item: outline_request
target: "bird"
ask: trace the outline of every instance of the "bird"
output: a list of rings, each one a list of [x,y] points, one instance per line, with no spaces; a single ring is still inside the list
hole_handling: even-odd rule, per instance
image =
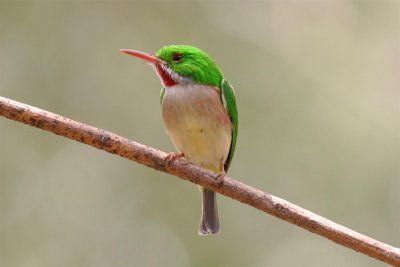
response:
[[[166,159],[171,160],[178,158],[183,158],[189,162],[219,174],[216,176],[222,184],[225,176],[231,163],[235,150],[238,131],[238,113],[234,88],[224,77],[222,72],[210,55],[196,47],[188,45],[169,45],[161,48],[154,54],[128,49],[120,49],[120,51],[145,61],[153,67],[158,75],[162,84],[160,95],[160,100],[163,122],[167,133],[179,153],[169,153]],[[199,187],[202,194],[202,206],[201,219],[198,234],[203,236],[220,233],[220,226],[215,191]]]

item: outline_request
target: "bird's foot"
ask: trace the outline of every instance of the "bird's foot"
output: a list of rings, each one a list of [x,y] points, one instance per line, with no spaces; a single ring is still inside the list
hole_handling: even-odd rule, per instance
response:
[[[169,152],[165,159],[168,163],[169,165],[170,163],[170,162],[174,160],[179,158],[183,158],[184,157],[184,153],[175,153],[171,152],[170,154]]]
[[[221,187],[224,181],[225,175],[225,171],[223,167],[222,170],[219,174],[218,173],[215,177],[215,178],[219,184],[219,187]]]
[[[224,162],[223,157],[220,161],[220,168],[222,171],[218,174],[217,174],[215,178],[219,184],[219,186],[220,188],[223,184],[225,177],[226,172],[225,174]]]

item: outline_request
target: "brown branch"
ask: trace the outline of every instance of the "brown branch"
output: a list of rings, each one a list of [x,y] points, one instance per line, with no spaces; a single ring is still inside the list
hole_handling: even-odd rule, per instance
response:
[[[356,232],[322,217],[287,201],[227,177],[222,185],[217,182],[215,174],[182,160],[178,159],[171,162],[166,161],[166,153],[119,136],[101,129],[86,125],[55,114],[24,104],[6,98],[0,97],[0,115],[9,119],[24,123],[75,140],[120,156],[158,170],[181,178],[202,186],[239,201],[317,234],[349,248],[395,266],[400,266],[400,250],[396,248]]]

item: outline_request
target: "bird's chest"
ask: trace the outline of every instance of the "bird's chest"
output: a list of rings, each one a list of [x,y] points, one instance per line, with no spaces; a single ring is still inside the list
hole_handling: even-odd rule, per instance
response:
[[[204,159],[213,157],[226,158],[229,152],[231,137],[231,123],[228,115],[222,103],[219,90],[213,87],[201,85],[190,85],[188,86],[176,85],[171,87],[166,88],[162,103],[162,113],[165,126],[170,137],[177,148],[184,153],[188,160],[192,159],[196,163],[196,158]],[[211,161],[217,161],[216,158]]]
[[[223,107],[218,89],[209,86],[197,85],[189,85],[187,86],[177,85],[175,86],[166,88],[162,103],[162,109],[164,122],[169,125],[179,126],[179,128],[185,127],[185,130],[200,130],[199,127],[206,126],[217,122],[215,121],[222,118],[224,113],[226,113]]]

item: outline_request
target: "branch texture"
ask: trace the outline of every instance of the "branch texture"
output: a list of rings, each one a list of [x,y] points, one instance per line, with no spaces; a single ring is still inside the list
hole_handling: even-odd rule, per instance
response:
[[[27,124],[112,153],[163,172],[179,177],[244,203],[288,222],[299,226],[309,231],[324,237],[342,245],[394,266],[400,266],[400,249],[381,242],[347,228],[282,199],[227,177],[225,179],[222,185],[216,181],[216,174],[189,163],[184,160],[177,159],[170,162],[166,161],[167,154],[153,148],[140,144],[107,131],[94,127],[24,104],[6,98],[0,97],[0,115],[9,119]]]

